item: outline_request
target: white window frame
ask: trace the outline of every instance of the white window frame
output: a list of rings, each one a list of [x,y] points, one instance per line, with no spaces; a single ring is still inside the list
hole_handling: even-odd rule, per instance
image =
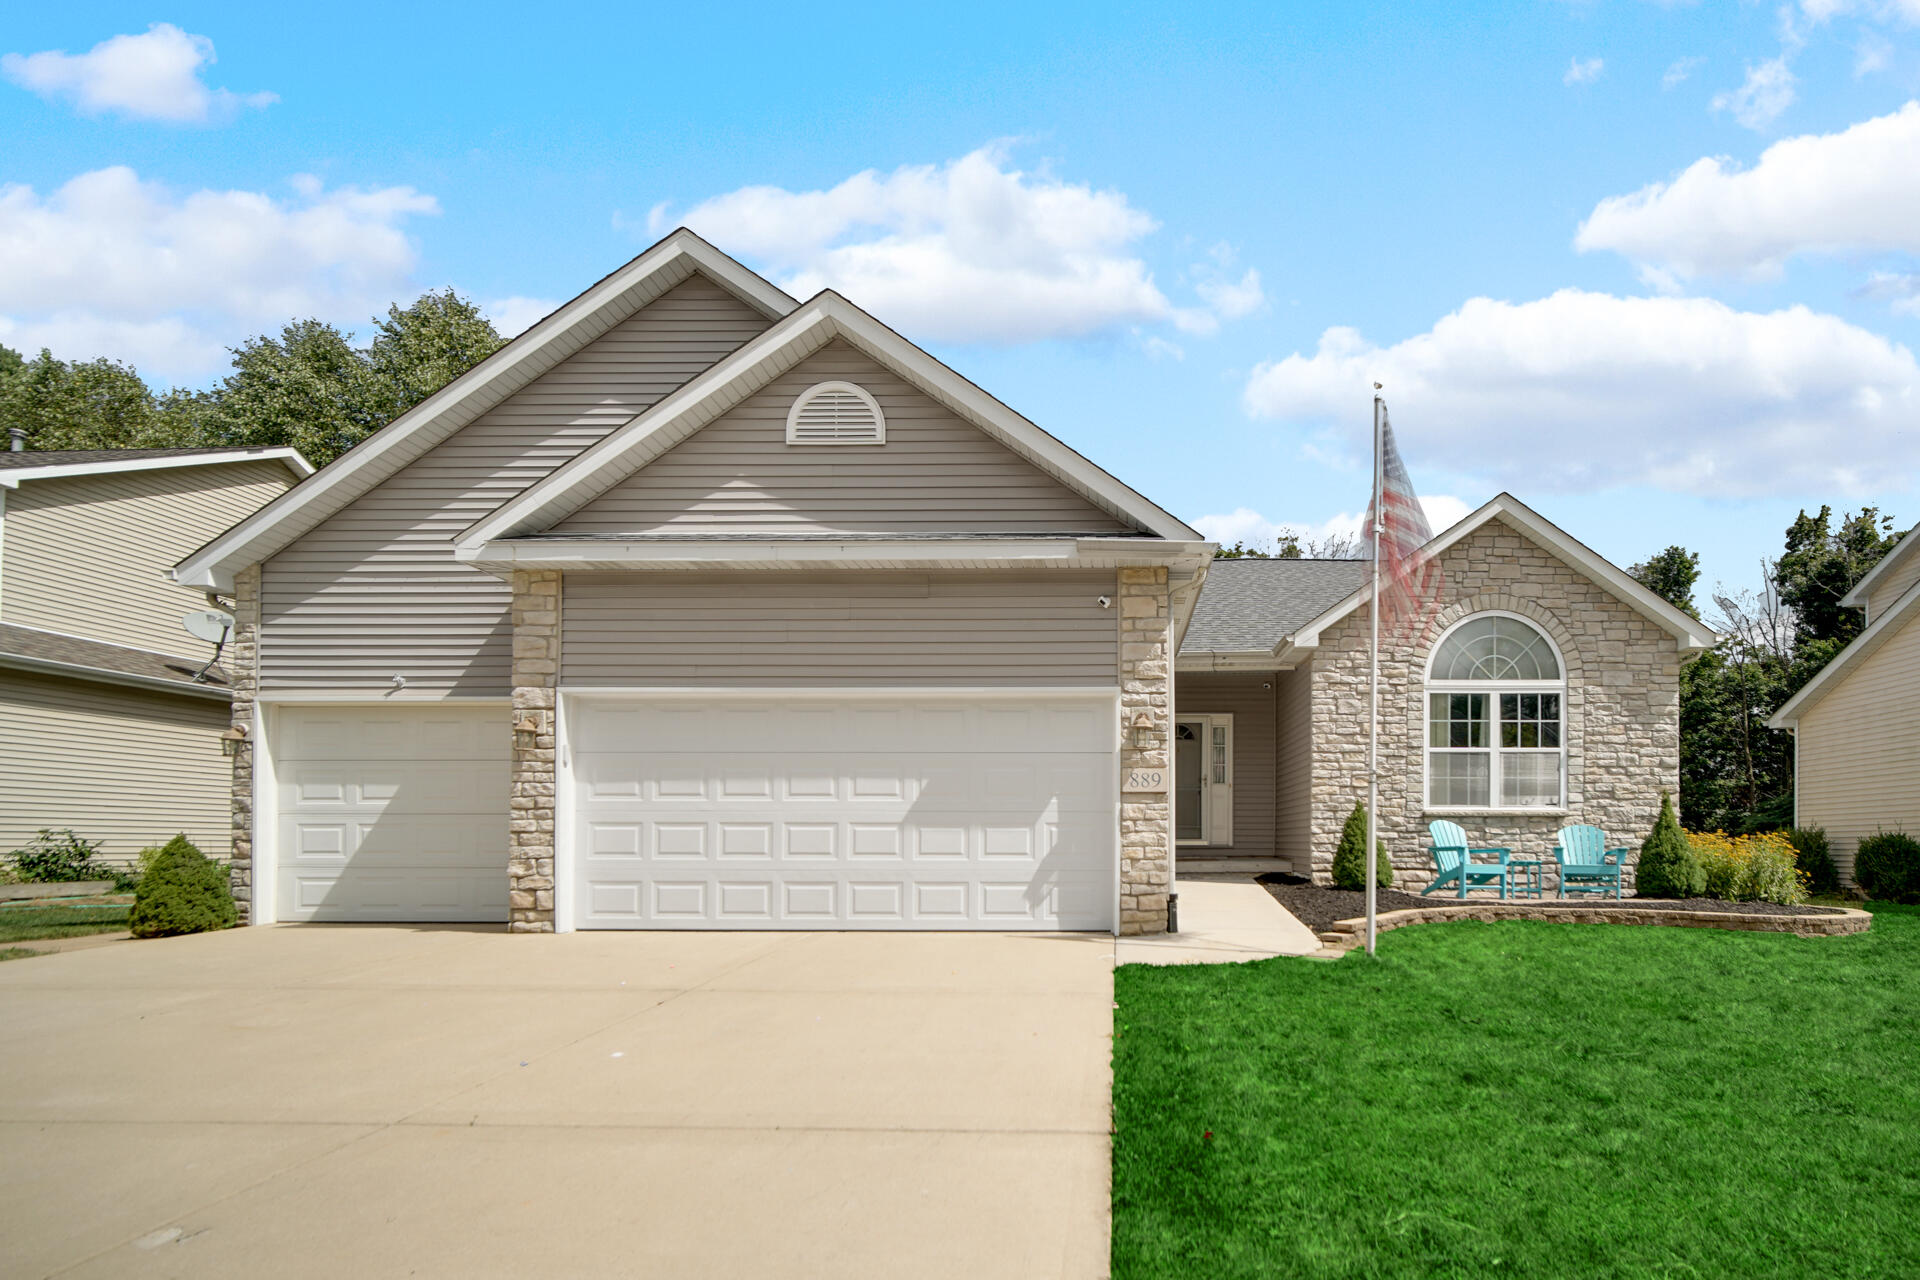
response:
[[[1202,757],[1202,832],[1200,838],[1178,838],[1176,813],[1176,845],[1183,847],[1216,847],[1233,844],[1234,756],[1233,715],[1228,713],[1177,714],[1174,718],[1176,724],[1191,723],[1200,726]],[[1213,758],[1215,730],[1224,730],[1224,781],[1216,780],[1217,764]],[[1177,792],[1169,793],[1177,800]]]
[[[854,383],[843,381],[825,381],[811,386],[796,396],[787,415],[786,428],[786,442],[789,446],[804,447],[876,446],[884,445],[886,437],[886,416],[877,401],[869,392]],[[849,393],[864,403],[874,416],[875,433],[871,438],[853,439],[796,439],[799,416],[803,407],[813,398],[822,393]]]
[[[1423,813],[1461,813],[1564,814],[1568,809],[1568,754],[1570,731],[1566,659],[1551,635],[1533,619],[1510,611],[1482,610],[1458,621],[1437,638],[1427,660],[1419,705],[1420,780]],[[1519,622],[1541,637],[1552,654],[1561,677],[1556,681],[1524,680],[1437,680],[1432,677],[1433,664],[1448,639],[1459,629],[1488,618],[1504,618]],[[1507,694],[1554,694],[1559,697],[1559,748],[1505,748],[1500,745],[1500,697]],[[1484,748],[1436,748],[1431,745],[1432,695],[1479,693],[1489,697],[1489,745]],[[1488,805],[1434,804],[1432,797],[1432,759],[1436,750],[1465,755],[1484,751],[1489,759]],[[1557,755],[1560,787],[1558,803],[1537,805],[1502,804],[1502,756],[1521,753]]]

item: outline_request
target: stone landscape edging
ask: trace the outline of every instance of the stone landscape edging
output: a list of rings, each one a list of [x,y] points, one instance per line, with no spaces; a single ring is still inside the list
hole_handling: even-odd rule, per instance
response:
[[[1594,903],[1564,906],[1529,903],[1472,902],[1463,904],[1402,909],[1376,915],[1377,933],[1413,925],[1467,919],[1500,920],[1545,920],[1579,923],[1608,923],[1792,933],[1804,937],[1829,937],[1862,933],[1871,927],[1872,914],[1854,907],[1836,907],[1822,912],[1797,915],[1702,911],[1677,908],[1607,906]],[[1324,945],[1323,954],[1340,955],[1364,943],[1365,918],[1336,921],[1320,937]]]

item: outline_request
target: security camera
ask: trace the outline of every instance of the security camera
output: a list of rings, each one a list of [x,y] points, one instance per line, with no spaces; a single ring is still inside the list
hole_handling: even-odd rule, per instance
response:
[[[1112,601],[1109,596],[1101,595],[1098,599],[1098,605],[1103,609],[1107,609],[1111,607]]]

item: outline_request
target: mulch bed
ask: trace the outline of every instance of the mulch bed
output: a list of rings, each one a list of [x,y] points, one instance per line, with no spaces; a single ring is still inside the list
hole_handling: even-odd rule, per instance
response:
[[[1280,873],[1267,873],[1256,879],[1272,896],[1314,932],[1328,931],[1336,921],[1362,917],[1365,912],[1365,892],[1317,885],[1301,877]],[[1793,906],[1764,902],[1738,902],[1701,898],[1676,900],[1627,898],[1618,900],[1585,894],[1566,899],[1508,899],[1531,906],[1577,908],[1604,905],[1610,908],[1673,909],[1732,914],[1787,915],[1843,914],[1839,909],[1812,905]],[[1376,893],[1376,910],[1381,913],[1412,908],[1461,905],[1463,900],[1449,892],[1425,896],[1380,888]],[[1470,903],[1499,903],[1497,893],[1479,890],[1463,901]]]

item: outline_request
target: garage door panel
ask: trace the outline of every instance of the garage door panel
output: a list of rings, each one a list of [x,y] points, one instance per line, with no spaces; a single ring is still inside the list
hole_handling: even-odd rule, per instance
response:
[[[1015,700],[904,697],[891,703],[870,699],[570,698],[566,717],[576,807],[573,837],[576,923],[582,927],[1110,928],[1116,863],[1117,720],[1111,699],[1041,695]]]
[[[285,707],[275,710],[272,746],[276,788],[276,910],[283,920],[384,921],[500,921],[507,917],[508,711],[503,707]]]

